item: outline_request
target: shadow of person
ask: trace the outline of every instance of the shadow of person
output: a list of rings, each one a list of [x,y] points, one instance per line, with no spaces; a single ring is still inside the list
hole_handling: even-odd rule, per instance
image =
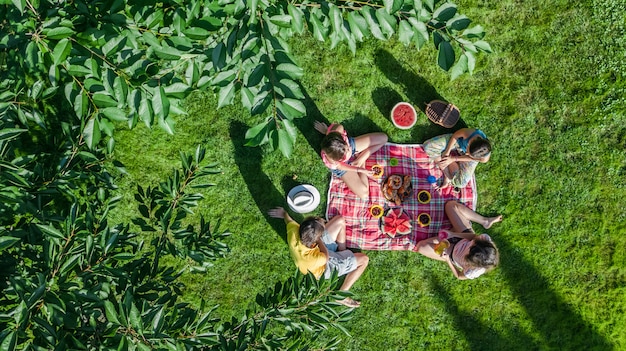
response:
[[[441,300],[443,308],[453,319],[455,329],[462,333],[473,350],[543,350],[547,349],[590,350],[610,350],[614,348],[609,341],[599,334],[573,310],[553,291],[537,269],[520,255],[509,243],[496,234],[497,242],[501,257],[500,265],[497,269],[501,271],[513,293],[517,298],[515,302],[521,304],[526,311],[526,317],[532,321],[533,327],[533,334],[539,334],[539,341],[536,336],[530,335],[519,328],[522,323],[511,325],[511,332],[501,333],[496,332],[488,325],[475,318],[470,312],[461,310],[451,294],[435,278],[431,277],[430,282],[436,296]],[[480,309],[488,309],[491,301],[484,301]]]
[[[535,350],[540,348],[532,346],[534,341],[532,337],[523,331],[517,330],[507,336],[497,332],[488,325],[482,322],[470,311],[460,309],[457,303],[453,297],[449,292],[432,274],[429,278],[429,282],[434,294],[441,302],[441,310],[453,319],[451,329],[455,330],[462,334],[465,340],[468,342],[470,350],[478,350],[482,351],[495,350]],[[491,301],[486,301],[480,307],[480,309],[488,309]]]
[[[275,218],[271,218],[267,213],[269,209],[280,206],[285,207],[286,205],[283,195],[272,183],[270,179],[263,171],[261,166],[262,156],[262,151],[260,147],[253,147],[245,146],[245,134],[249,127],[241,122],[232,122],[229,128],[230,137],[234,147],[234,159],[237,166],[251,195],[260,211],[274,230],[286,244],[286,229],[284,221]]]
[[[501,256],[500,267],[511,289],[518,298],[519,302],[525,309],[529,318],[533,321],[535,328],[542,334],[545,345],[541,345],[540,349],[561,349],[565,348],[575,350],[613,350],[613,345],[595,330],[557,294],[551,289],[550,285],[538,270],[529,262],[507,241],[499,237],[497,242]]]

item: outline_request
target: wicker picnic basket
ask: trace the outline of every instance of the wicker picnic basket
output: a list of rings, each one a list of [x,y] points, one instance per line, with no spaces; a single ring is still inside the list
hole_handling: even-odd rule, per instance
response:
[[[434,100],[426,105],[425,112],[430,121],[434,123],[442,126],[446,128],[452,128],[458,121],[460,117],[460,112],[458,108],[454,105],[440,100]]]

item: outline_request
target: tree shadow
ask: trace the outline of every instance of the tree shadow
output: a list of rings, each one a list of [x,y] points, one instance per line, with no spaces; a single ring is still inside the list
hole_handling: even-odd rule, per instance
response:
[[[314,121],[318,121],[326,123],[328,125],[333,122],[327,119],[321,112],[304,87],[300,86],[304,96],[304,102],[307,113],[306,117],[295,119],[294,124],[317,154],[321,153],[321,143],[324,136],[323,134],[316,131],[314,127]]]
[[[261,166],[262,157],[262,149],[259,147],[253,147],[245,146],[245,133],[250,127],[240,122],[232,122],[229,128],[230,137],[234,147],[234,159],[241,173],[245,183],[257,206],[263,214],[266,220],[285,243],[287,242],[286,237],[286,228],[283,220],[270,217],[267,213],[269,209],[279,206],[286,206],[283,195],[272,183],[270,178],[264,173]]]
[[[436,295],[442,302],[443,307],[453,319],[454,328],[464,335],[472,350],[533,350],[556,349],[581,350],[613,350],[613,345],[601,335],[596,332],[591,325],[587,323],[552,290],[546,280],[534,266],[526,260],[505,240],[499,237],[498,244],[502,259],[499,267],[512,291],[532,322],[534,328],[540,335],[541,341],[513,325],[506,335],[494,330],[474,317],[471,313],[459,309],[458,305],[443,285],[431,277],[430,282]],[[476,308],[489,308],[489,300],[483,305]]]
[[[442,100],[454,103],[453,99],[448,99],[440,95],[435,88],[425,79],[411,70],[407,69],[386,50],[378,49],[375,55],[375,61],[377,66],[384,75],[393,83],[402,87],[404,96],[406,96],[406,102],[410,103],[423,113],[428,103],[433,100]],[[390,88],[376,88],[372,93],[372,98],[381,114],[388,117],[393,106],[398,102],[405,101],[401,94]],[[435,124],[429,121],[427,128],[412,128],[412,139],[421,142],[434,136],[453,132],[459,129],[468,127],[461,117],[457,123],[453,128],[448,129]]]

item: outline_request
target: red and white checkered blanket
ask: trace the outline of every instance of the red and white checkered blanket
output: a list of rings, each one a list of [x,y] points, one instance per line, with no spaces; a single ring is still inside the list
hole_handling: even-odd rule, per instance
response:
[[[379,179],[370,179],[369,188],[370,196],[369,200],[362,200],[352,193],[341,179],[331,176],[326,214],[327,220],[339,214],[345,218],[347,227],[347,247],[368,250],[415,250],[417,241],[436,235],[440,229],[447,229],[451,227],[450,223],[444,213],[444,203],[449,200],[457,200],[474,210],[476,206],[476,190],[474,177],[468,185],[458,191],[451,187],[437,192],[427,180],[428,175],[433,175],[438,179],[443,175],[434,162],[430,162],[421,144],[398,144],[388,143],[366,160],[366,167],[371,168],[375,163],[384,166],[384,175]],[[402,203],[402,209],[410,214],[412,226],[412,233],[392,238],[381,231],[379,225],[379,219],[373,217],[369,210],[372,205],[378,204],[385,208],[396,206],[383,198],[381,190],[381,184],[390,174],[412,175],[413,192],[411,197]],[[431,223],[423,228],[417,222],[418,215],[425,212],[431,216]],[[423,205],[417,201],[418,194],[422,190],[430,191],[431,201]],[[390,165],[390,158],[398,159],[398,164],[394,166]]]

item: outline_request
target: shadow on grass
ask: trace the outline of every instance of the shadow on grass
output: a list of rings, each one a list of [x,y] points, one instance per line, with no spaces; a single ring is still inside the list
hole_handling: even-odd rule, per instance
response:
[[[509,243],[501,239],[497,242],[503,259],[499,267],[513,292],[517,297],[517,301],[522,305],[533,324],[534,328],[540,335],[541,339],[538,344],[537,339],[513,325],[506,336],[492,329],[487,324],[482,323],[467,311],[459,310],[458,305],[443,285],[431,277],[430,282],[436,296],[441,300],[445,310],[453,319],[455,330],[462,334],[472,350],[543,350],[547,349],[578,350],[613,350],[613,345],[599,334],[562,300],[555,292],[550,289],[549,285],[537,270],[511,247]],[[476,308],[489,308],[490,301],[486,301],[484,305]]]
[[[267,221],[286,244],[286,228],[283,220],[270,217],[267,213],[269,209],[280,206],[286,206],[285,202],[271,203],[279,199],[283,199],[283,194],[279,190],[275,188],[270,179],[263,171],[261,166],[262,156],[262,151],[260,147],[253,147],[245,146],[245,134],[249,126],[239,122],[232,122],[229,129],[230,137],[234,147],[234,159],[241,173],[247,187],[257,206]]]
[[[411,104],[424,113],[427,104],[433,100],[440,100],[449,101],[453,103],[453,99],[449,99],[442,97],[432,85],[423,77],[405,68],[387,50],[377,50],[375,60],[377,66],[384,75],[392,82],[402,87],[404,95]],[[390,112],[392,108],[396,103],[404,100],[401,94],[390,88],[376,88],[372,93],[372,98],[382,115],[389,117]],[[412,137],[418,144],[430,138],[441,134],[452,133],[459,129],[467,127],[466,123],[461,118],[453,128],[445,128],[430,122],[427,128],[412,128]],[[417,117],[420,118],[426,118],[425,114]]]

